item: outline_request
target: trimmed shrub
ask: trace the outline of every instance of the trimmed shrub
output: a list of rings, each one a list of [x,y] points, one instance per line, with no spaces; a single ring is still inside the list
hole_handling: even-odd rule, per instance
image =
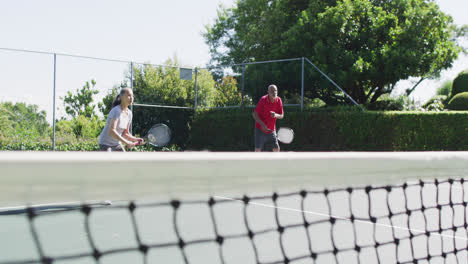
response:
[[[444,110],[445,106],[447,103],[447,98],[449,98],[445,95],[436,95],[427,101],[422,107],[427,110],[430,111],[440,111]]]
[[[468,110],[468,92],[463,92],[455,95],[450,101],[447,107],[450,110]]]
[[[468,70],[463,70],[465,71],[460,72],[454,80],[453,83],[452,88],[452,92],[451,96],[453,97],[459,93],[468,92]]]
[[[386,97],[384,98],[379,100],[375,102],[368,104],[367,107],[368,110],[389,111],[400,111],[404,109],[404,101],[399,98],[394,98]]]

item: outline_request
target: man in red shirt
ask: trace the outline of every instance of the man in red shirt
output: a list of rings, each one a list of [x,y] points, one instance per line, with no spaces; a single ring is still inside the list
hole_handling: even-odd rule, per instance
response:
[[[276,132],[276,119],[281,119],[284,117],[283,106],[281,98],[277,96],[278,90],[276,86],[272,84],[268,88],[268,94],[262,97],[259,101],[252,115],[255,121],[255,151],[257,152],[261,151],[265,143],[271,142],[274,145],[273,150],[275,152],[279,152],[280,148],[278,142]]]

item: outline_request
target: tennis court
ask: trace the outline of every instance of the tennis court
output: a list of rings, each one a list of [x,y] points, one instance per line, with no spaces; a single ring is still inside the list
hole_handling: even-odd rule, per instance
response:
[[[468,156],[466,152],[324,153],[220,153],[202,152],[168,153],[77,153],[4,152],[0,154],[0,168],[3,173],[1,188],[0,243],[3,252],[0,256],[0,263],[415,263],[467,263],[467,201],[465,177],[468,171]]]

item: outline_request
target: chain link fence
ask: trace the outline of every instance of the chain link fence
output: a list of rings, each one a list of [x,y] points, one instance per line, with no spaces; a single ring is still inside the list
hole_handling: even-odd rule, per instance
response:
[[[88,106],[98,116],[103,117],[110,110],[108,106],[121,87],[129,87],[134,90],[135,102],[132,108],[134,112],[134,120],[132,127],[141,133],[156,122],[177,123],[176,119],[181,119],[183,123],[187,123],[197,109],[254,107],[261,96],[265,95],[270,84],[275,84],[279,89],[279,95],[286,107],[292,107],[302,111],[305,107],[326,105],[332,102],[358,104],[341,89],[338,85],[307,58],[297,58],[246,63],[217,67],[198,67],[192,68],[182,67],[171,61],[164,65],[76,55],[4,48],[0,48],[0,71],[2,75],[3,84],[0,102],[21,102],[36,106],[38,110],[51,126],[52,150],[57,140],[56,129],[56,121],[69,119],[76,117],[77,113],[73,113],[73,104],[78,108],[80,102],[70,103],[70,99],[80,99],[73,96],[86,86],[93,91],[93,104]],[[188,134],[187,124],[173,125],[186,128],[181,130]]]

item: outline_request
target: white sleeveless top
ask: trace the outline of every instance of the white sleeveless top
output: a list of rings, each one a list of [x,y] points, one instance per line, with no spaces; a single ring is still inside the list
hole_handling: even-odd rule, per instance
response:
[[[104,128],[99,137],[99,141],[98,141],[100,145],[114,146],[120,143],[118,139],[116,139],[109,134],[110,128],[110,123],[112,119],[117,119],[117,124],[116,129],[118,134],[121,135],[125,129],[127,129],[132,120],[132,113],[130,109],[128,109],[128,114],[122,111],[120,104],[111,109],[107,118],[106,124]]]

